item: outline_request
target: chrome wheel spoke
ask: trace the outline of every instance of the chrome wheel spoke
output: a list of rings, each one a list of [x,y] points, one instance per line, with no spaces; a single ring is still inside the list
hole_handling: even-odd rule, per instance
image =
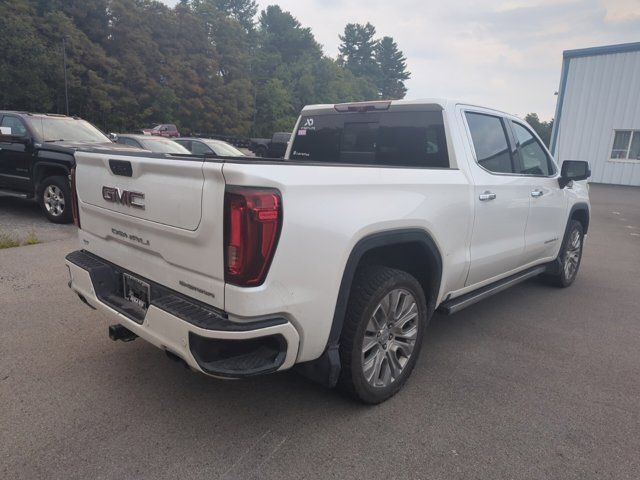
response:
[[[416,303],[412,302],[409,306],[407,310],[403,312],[401,316],[394,323],[394,327],[402,329],[409,322],[417,317],[418,312]]]
[[[396,356],[395,352],[387,351],[387,360],[392,380],[398,379],[403,368],[403,366],[400,362]]]
[[[64,195],[61,189],[54,185],[50,185],[46,187],[43,193],[43,201],[45,208],[51,215],[55,217],[59,216],[63,213],[65,206],[65,200]]]
[[[582,238],[578,230],[573,230],[570,235],[564,256],[564,262],[563,269],[565,278],[570,279],[576,274],[578,267],[582,251]]]
[[[385,355],[382,350],[378,350],[375,355],[373,355],[371,360],[368,365],[368,369],[365,370],[365,377],[369,383],[375,385],[379,384],[380,379]]]
[[[381,386],[383,387],[389,385],[394,379],[391,373],[391,368],[388,359],[386,355],[384,355],[381,362],[377,385],[375,386]]]
[[[387,310],[388,307],[386,305],[380,304],[375,311],[371,319],[370,323],[373,322],[375,328],[378,329],[383,328],[386,323],[388,319]]]
[[[419,330],[417,302],[412,294],[404,289],[395,289],[387,294],[376,307],[366,326],[361,351],[362,364],[364,376],[368,383],[375,387],[386,387],[399,378],[408,362],[414,348]]]
[[[379,359],[380,355],[379,354],[378,349],[377,349],[371,353],[366,360],[363,365],[363,372],[368,382],[372,381],[377,368],[378,368]]]
[[[372,336],[366,335],[363,344],[363,348],[362,350],[365,355],[374,347],[378,346],[379,342],[379,340],[376,335]]]
[[[417,329],[418,331],[417,325],[412,325],[411,327],[405,330],[398,330],[394,329],[393,332],[395,342],[405,343],[410,342],[415,340],[417,336]]]

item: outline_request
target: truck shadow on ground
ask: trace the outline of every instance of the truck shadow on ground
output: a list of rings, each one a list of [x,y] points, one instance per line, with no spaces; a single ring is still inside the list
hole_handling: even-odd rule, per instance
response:
[[[33,200],[10,197],[0,196],[0,214],[2,217],[7,216],[16,216],[18,218],[42,220],[46,222],[46,219],[42,218],[42,213],[38,204]]]
[[[464,356],[466,348],[470,348],[469,355],[483,349],[488,339],[499,334],[506,324],[512,324],[508,329],[518,328],[521,322],[526,323],[526,317],[504,306],[505,301],[526,312],[527,297],[536,297],[532,293],[544,295],[553,290],[534,279],[453,316],[435,315],[426,332],[422,351],[415,370],[404,390],[383,405],[376,407],[367,407],[342,395],[338,391],[326,389],[294,372],[286,372],[265,376],[233,381],[217,380],[189,370],[179,363],[172,361],[156,348],[139,339],[132,343],[110,344],[106,350],[108,366],[100,365],[103,385],[96,387],[111,392],[121,392],[115,398],[129,398],[128,405],[144,405],[145,410],[164,412],[167,406],[179,416],[198,411],[198,422],[209,420],[218,421],[232,410],[234,416],[246,414],[250,417],[258,410],[266,417],[284,415],[304,416],[330,408],[343,413],[361,414],[372,408],[392,409],[419,394],[418,405],[423,405],[424,396],[429,387],[437,391],[442,375],[458,367],[451,365],[450,349],[455,348]],[[159,413],[158,420],[164,419],[164,413]],[[105,376],[105,367],[110,373]],[[157,409],[151,406],[157,402]],[[481,347],[476,346],[479,339]]]

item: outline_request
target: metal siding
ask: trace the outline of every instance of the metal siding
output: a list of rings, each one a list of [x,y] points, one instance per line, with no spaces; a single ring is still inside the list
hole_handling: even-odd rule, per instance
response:
[[[577,159],[590,161],[592,170],[591,182],[612,183],[626,185],[640,185],[640,162],[609,162],[614,130],[627,129],[640,130],[640,50],[632,52],[565,58],[568,63],[566,88],[561,106],[562,112],[557,129],[556,157],[560,163],[565,160]]]

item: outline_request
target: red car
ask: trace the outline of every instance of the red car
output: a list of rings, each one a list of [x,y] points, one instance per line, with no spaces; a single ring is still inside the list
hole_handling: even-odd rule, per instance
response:
[[[170,138],[177,137],[181,137],[175,124],[159,124],[150,129],[142,129],[142,133],[146,135],[152,135],[166,137]]]

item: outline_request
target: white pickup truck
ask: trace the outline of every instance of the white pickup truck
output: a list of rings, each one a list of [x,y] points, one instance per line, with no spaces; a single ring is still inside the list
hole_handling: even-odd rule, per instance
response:
[[[336,386],[365,402],[377,404],[400,390],[415,365],[429,320],[436,309],[448,315],[532,276],[543,275],[552,283],[565,288],[574,281],[581,261],[583,241],[589,227],[588,163],[566,160],[560,170],[543,144],[524,121],[500,111],[438,99],[309,106],[304,108],[293,133],[285,158],[279,160],[147,154],[88,150],[76,152],[74,213],[79,227],[80,250],[67,255],[71,287],[84,302],[111,318],[110,337],[126,341],[142,337],[193,369],[218,378],[237,378],[296,368],[304,374],[331,387]]]

